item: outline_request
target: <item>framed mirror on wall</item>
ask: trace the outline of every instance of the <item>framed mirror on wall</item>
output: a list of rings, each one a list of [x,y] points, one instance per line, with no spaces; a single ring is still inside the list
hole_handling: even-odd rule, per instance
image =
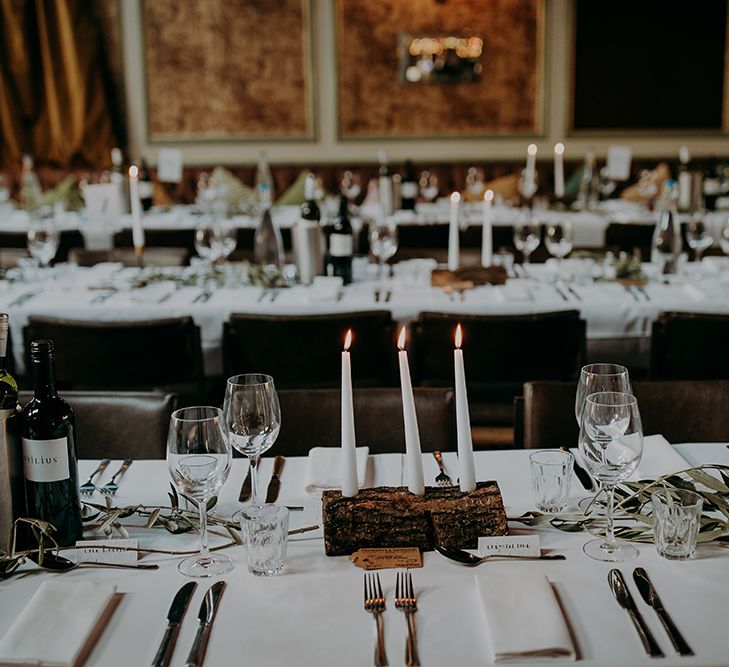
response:
[[[574,0],[574,41],[572,59],[572,98],[570,128],[573,133],[588,132],[684,133],[715,134],[727,131],[728,93],[726,86],[727,30],[727,0],[704,0],[697,2],[674,0],[639,2],[632,0],[613,0],[609,3],[599,3],[589,0]]]
[[[252,2],[169,0],[142,0],[148,137],[151,142],[172,141],[176,143],[211,141],[315,140],[313,73],[311,54],[311,0],[259,0]]]
[[[543,56],[544,0],[502,0],[497,3],[469,0],[443,3],[432,0],[336,0],[336,37],[338,129],[340,139],[532,135],[541,133],[543,118]]]

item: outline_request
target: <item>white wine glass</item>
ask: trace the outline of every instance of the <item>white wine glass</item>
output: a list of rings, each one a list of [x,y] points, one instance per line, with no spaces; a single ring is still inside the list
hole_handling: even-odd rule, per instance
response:
[[[704,251],[712,245],[714,240],[708,230],[702,213],[697,212],[692,215],[687,224],[686,229],[686,238],[689,246],[694,252],[694,258],[695,262],[701,262]]]
[[[561,261],[572,251],[574,239],[574,230],[572,222],[567,220],[551,222],[547,227],[545,241],[545,245],[549,253],[558,259],[561,274]]]
[[[643,430],[636,398],[631,394],[620,392],[598,392],[587,395],[583,409],[579,439],[579,451],[588,470],[603,486],[607,494],[606,528],[604,538],[592,540],[583,545],[584,553],[595,560],[607,562],[621,562],[636,557],[638,552],[633,545],[617,540],[614,533],[614,487],[624,481],[636,470],[643,452]]]
[[[59,235],[55,225],[51,217],[40,217],[32,220],[27,233],[27,249],[32,258],[36,260],[43,269],[47,269],[55,256],[59,245]]]
[[[369,243],[372,254],[377,258],[379,266],[379,279],[383,284],[386,279],[385,271],[387,261],[393,257],[396,253],[398,248],[398,232],[397,225],[393,217],[388,217],[375,220],[370,223],[369,236]]]
[[[207,502],[218,493],[227,479],[230,469],[232,457],[229,440],[224,430],[222,412],[220,408],[205,406],[177,409],[171,416],[167,445],[167,461],[172,478],[178,489],[198,502],[200,529],[200,549],[199,553],[180,562],[178,569],[182,574],[192,577],[206,577],[224,574],[233,569],[233,561],[221,554],[211,555],[208,548],[207,521]]]
[[[201,224],[195,231],[194,243],[196,251],[200,257],[207,261],[211,266],[224,255],[224,249],[221,229],[218,224]]]
[[[263,374],[242,374],[228,378],[223,409],[225,427],[229,436],[232,447],[247,457],[251,468],[251,480],[252,502],[256,505],[262,505],[258,492],[258,465],[261,455],[273,445],[280,431],[281,419],[279,401],[272,376]]]
[[[528,265],[532,253],[536,250],[540,243],[540,225],[538,219],[532,216],[530,212],[522,212],[518,220],[513,229],[513,241],[516,248],[523,256],[523,263]]]

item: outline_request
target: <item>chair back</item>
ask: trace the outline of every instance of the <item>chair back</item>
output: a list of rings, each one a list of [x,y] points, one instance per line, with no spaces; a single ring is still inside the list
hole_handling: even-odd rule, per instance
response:
[[[346,331],[351,328],[353,332],[351,351],[352,377],[354,386],[374,387],[391,386],[393,362],[395,353],[394,326],[389,311],[370,311],[307,316],[233,314],[224,326],[223,339],[224,368],[227,376],[243,373],[266,373],[274,378],[277,388],[335,388],[341,385],[341,357]]]
[[[171,413],[176,409],[176,395],[156,392],[88,392],[66,391],[60,394],[73,407],[75,417],[77,457],[84,459],[99,459],[103,458],[120,459],[163,459],[166,455],[166,443]],[[25,405],[33,396],[33,392],[22,391],[19,396],[21,405]]]
[[[341,395],[339,389],[316,389],[312,390],[279,390],[282,420],[281,430],[273,449],[273,453],[304,456],[314,446],[341,447]],[[367,445],[373,454],[393,452],[404,453],[405,447],[401,390],[394,388],[354,389],[353,398],[357,445]],[[452,389],[415,388],[414,394],[422,451],[428,452],[436,450],[448,451],[456,449],[456,437],[454,399]]]
[[[645,435],[661,433],[671,443],[694,442],[729,442],[729,411],[725,409],[729,401],[729,381],[646,381],[633,383],[633,390],[637,399]],[[529,382],[524,385],[524,396],[523,443],[515,443],[516,447],[543,448],[577,445],[578,429],[575,412],[576,383],[544,382]]]
[[[23,332],[27,358],[31,340],[44,339],[53,340],[57,351],[55,362],[56,379],[59,387],[74,389],[148,389],[190,384],[188,391],[201,389],[203,380],[203,368],[200,332],[191,317],[125,322],[76,321],[32,316]]]
[[[681,312],[663,312],[652,325],[651,347],[650,378],[656,380],[729,380],[729,315]]]

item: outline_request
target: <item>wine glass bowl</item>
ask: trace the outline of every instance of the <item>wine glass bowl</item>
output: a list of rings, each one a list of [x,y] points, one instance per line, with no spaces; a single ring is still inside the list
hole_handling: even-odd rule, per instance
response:
[[[587,395],[583,409],[579,439],[579,450],[586,468],[603,486],[607,493],[606,531],[604,539],[591,540],[583,546],[583,551],[593,559],[608,562],[621,562],[636,557],[637,549],[633,546],[615,539],[613,522],[614,490],[616,485],[628,479],[638,466],[643,450],[643,430],[636,399],[632,394],[621,392],[598,392]]]
[[[513,241],[516,248],[523,256],[524,263],[529,263],[531,255],[540,243],[540,226],[537,219],[528,214],[522,214],[513,229]]]
[[[223,555],[209,553],[207,542],[207,502],[220,491],[229,474],[232,457],[230,444],[223,426],[222,412],[219,407],[195,406],[177,410],[171,415],[167,446],[167,462],[173,482],[180,491],[197,502],[200,522],[200,551],[197,555],[184,559],[178,566],[179,571],[186,576],[197,577],[215,576],[229,572],[233,566],[232,560]]]
[[[42,268],[47,268],[55,256],[59,245],[59,236],[53,220],[49,217],[39,218],[31,221],[27,234],[27,249],[32,258],[36,260]]]
[[[378,259],[380,280],[384,280],[384,274],[386,262],[396,254],[398,247],[398,233],[397,226],[393,218],[389,217],[383,219],[381,218],[370,223],[369,238],[369,242],[371,253]]]
[[[694,251],[695,261],[700,262],[704,251],[713,245],[713,238],[709,232],[702,216],[698,214],[694,214],[686,225],[686,237],[689,247]]]
[[[281,422],[280,405],[273,378],[264,374],[243,374],[230,377],[227,382],[223,411],[225,427],[231,446],[248,458],[251,466],[251,475],[252,503],[260,504],[258,496],[257,469],[260,456],[274,444],[280,430]]]
[[[547,227],[545,241],[545,245],[550,254],[562,261],[573,249],[573,240],[574,236],[573,229],[573,225],[571,221],[563,221],[559,222],[552,222]]]
[[[579,427],[580,424],[586,396],[599,392],[618,392],[632,394],[632,390],[630,382],[628,369],[622,365],[607,363],[594,363],[582,367],[577,389],[575,403],[575,415]]]

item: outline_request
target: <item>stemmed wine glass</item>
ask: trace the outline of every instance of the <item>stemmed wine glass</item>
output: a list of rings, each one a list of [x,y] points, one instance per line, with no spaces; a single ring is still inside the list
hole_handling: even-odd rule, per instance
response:
[[[39,264],[43,269],[47,269],[55,256],[58,249],[59,241],[59,236],[54,223],[51,217],[42,217],[31,221],[27,234],[27,248],[29,253]]]
[[[261,374],[243,374],[230,377],[227,382],[223,410],[225,427],[229,435],[231,445],[238,451],[248,457],[251,468],[251,487],[253,504],[260,506],[257,475],[260,456],[272,446],[278,435],[281,424],[281,417],[278,397],[272,376]]]
[[[427,171],[423,171],[420,176],[419,181],[420,194],[425,201],[432,202],[436,199],[439,193],[439,188],[437,176]]]
[[[575,415],[579,429],[581,425],[582,417],[586,396],[599,392],[617,392],[632,394],[628,369],[622,365],[606,363],[594,363],[582,367],[576,393],[575,406]],[[593,504],[597,508],[604,509],[603,499],[598,497],[603,490],[598,479],[598,492],[595,496],[582,499],[577,505],[583,510],[587,504]]]
[[[697,212],[691,216],[686,228],[686,236],[689,247],[694,251],[694,256],[695,262],[701,262],[703,252],[712,245],[714,240],[708,230],[701,213]]]
[[[220,489],[228,478],[232,457],[230,444],[223,427],[222,411],[217,407],[198,406],[179,409],[172,413],[167,444],[167,461],[173,481],[182,492],[196,500],[199,509],[200,529],[200,553],[185,559],[178,566],[179,571],[186,576],[197,577],[217,576],[229,572],[233,567],[233,561],[221,554],[211,555],[208,549],[207,534],[207,503]]]
[[[532,253],[540,245],[540,226],[537,217],[532,217],[530,212],[522,212],[518,220],[513,229],[513,239],[516,249],[522,253],[523,257],[523,263],[528,264]]]
[[[373,255],[378,259],[379,267],[379,280],[384,283],[386,278],[385,273],[386,262],[396,254],[398,247],[398,234],[397,225],[393,217],[389,217],[376,219],[370,223],[369,238],[370,249]]]
[[[546,247],[550,254],[557,258],[559,266],[558,273],[561,274],[561,270],[562,260],[572,251],[574,234],[572,221],[551,222],[547,227],[545,241]]]
[[[579,449],[588,471],[601,482],[607,494],[606,530],[604,539],[591,540],[582,546],[585,554],[596,560],[608,562],[620,562],[634,558],[639,551],[632,545],[616,540],[614,533],[614,487],[625,480],[637,469],[643,450],[643,430],[636,398],[631,394],[620,392],[598,392],[587,395],[583,409],[579,439]]]

